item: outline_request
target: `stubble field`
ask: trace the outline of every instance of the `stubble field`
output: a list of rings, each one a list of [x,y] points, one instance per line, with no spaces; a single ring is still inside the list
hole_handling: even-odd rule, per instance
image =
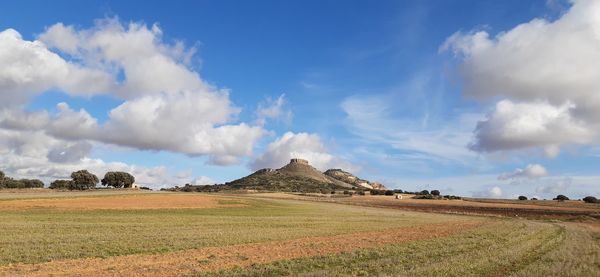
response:
[[[277,194],[267,195],[256,194],[238,195],[183,193],[139,193],[106,191],[89,193],[0,193],[0,229],[4,232],[0,239],[0,276],[43,276],[52,275],[107,276],[113,275],[174,276],[186,275],[197,276],[321,276],[406,275],[455,276],[462,275],[525,276],[600,276],[600,235],[596,219],[546,220],[419,212],[398,208],[365,207],[365,203],[332,203]],[[368,197],[354,201],[375,201]],[[386,202],[389,198],[378,198]]]

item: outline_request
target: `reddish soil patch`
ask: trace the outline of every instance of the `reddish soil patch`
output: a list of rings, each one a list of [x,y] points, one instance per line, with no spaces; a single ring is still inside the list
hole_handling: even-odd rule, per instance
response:
[[[378,247],[392,243],[399,243],[407,241],[427,239],[459,233],[487,223],[480,221],[445,223],[395,229],[373,232],[366,232],[323,237],[304,238],[292,240],[219,247],[213,247],[172,252],[154,255],[132,255],[103,258],[92,258],[56,261],[34,265],[26,264],[18,264],[0,267],[0,275],[15,276],[42,276],[55,275],[88,276],[173,276],[226,269],[236,266],[246,267],[258,263],[266,263],[281,260],[344,252],[358,249]]]
[[[138,195],[132,195],[93,197],[64,198],[50,199],[36,199],[18,200],[0,201],[0,210],[13,209],[47,208],[66,209],[162,209],[202,208],[230,207],[237,206],[241,206],[244,204],[230,204],[224,205],[218,203],[218,198],[210,196],[197,194],[181,195],[155,195],[142,194]]]

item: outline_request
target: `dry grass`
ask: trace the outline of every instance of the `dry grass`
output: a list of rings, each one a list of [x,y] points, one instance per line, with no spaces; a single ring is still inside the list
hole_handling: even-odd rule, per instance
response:
[[[133,255],[100,259],[80,259],[59,261],[32,265],[22,264],[5,267],[0,267],[0,272],[15,276],[44,276],[49,274],[91,276],[119,275],[124,276],[175,276],[200,272],[220,270],[237,266],[250,266],[257,263],[265,263],[280,260],[351,251],[358,249],[373,248],[387,244],[426,239],[448,235],[468,230],[482,223],[475,221],[465,222],[434,224],[423,226],[392,229],[383,231],[355,233],[322,237],[314,237],[283,241],[257,243],[219,247],[212,247],[179,251],[155,255]]]
[[[374,249],[366,249],[346,253],[325,255],[311,258],[302,258],[237,268],[218,272],[207,272],[197,275],[202,276],[423,276],[600,276],[600,247],[599,234],[583,229],[560,223],[546,223],[512,219],[510,220],[498,220],[497,224],[485,225],[474,230],[447,237],[425,240],[414,241],[386,246]]]
[[[0,210],[0,229],[4,231],[0,239],[0,266],[12,263],[37,263],[63,259],[94,257],[105,257],[134,254],[154,254],[180,250],[295,239],[305,237],[324,236],[367,231],[372,231],[464,220],[469,218],[444,215],[427,214],[322,203],[299,202],[286,200],[261,200],[243,197],[207,196],[214,198],[223,205],[241,204],[247,205],[242,207],[190,209],[145,209],[125,210],[87,209],[81,210],[49,208],[38,208],[23,210],[8,209]],[[182,194],[171,193],[160,196],[167,198],[180,198]],[[123,196],[105,196],[104,200],[109,201]],[[60,202],[66,199],[54,199]]]
[[[225,204],[219,203],[219,198],[198,194],[180,194],[176,195],[162,194],[133,194],[129,195],[120,195],[109,197],[104,196],[100,197],[88,196],[90,197],[43,199],[33,199],[6,201],[0,201],[0,210],[46,209],[69,209],[73,210],[120,209],[128,210],[147,209],[195,209],[242,206],[245,205],[239,201],[234,204]]]

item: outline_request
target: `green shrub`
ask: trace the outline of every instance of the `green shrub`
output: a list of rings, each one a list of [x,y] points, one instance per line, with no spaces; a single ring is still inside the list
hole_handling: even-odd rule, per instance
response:
[[[600,203],[600,202],[596,197],[592,196],[587,196],[583,198],[583,201],[587,203]]]
[[[112,186],[116,188],[131,188],[135,180],[134,176],[126,172],[116,172],[110,171],[112,172],[107,172],[104,177],[101,181],[102,185],[107,186]]]
[[[68,180],[56,180],[52,182],[51,181],[49,188],[52,189],[73,189],[72,186],[72,181]]]
[[[567,196],[563,195],[557,195],[557,197],[552,200],[562,201],[569,200],[569,198]]]
[[[98,177],[95,175],[91,173],[86,170],[80,170],[75,172],[74,171],[71,175],[72,181],[72,189],[84,190],[89,189],[93,189],[99,181]]]

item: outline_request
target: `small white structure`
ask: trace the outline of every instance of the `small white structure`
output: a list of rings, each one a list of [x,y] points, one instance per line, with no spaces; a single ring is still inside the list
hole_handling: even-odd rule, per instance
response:
[[[402,199],[402,195],[400,194],[396,194],[395,197],[395,199]]]
[[[139,189],[140,187],[140,185],[135,183],[131,185],[131,189]]]

